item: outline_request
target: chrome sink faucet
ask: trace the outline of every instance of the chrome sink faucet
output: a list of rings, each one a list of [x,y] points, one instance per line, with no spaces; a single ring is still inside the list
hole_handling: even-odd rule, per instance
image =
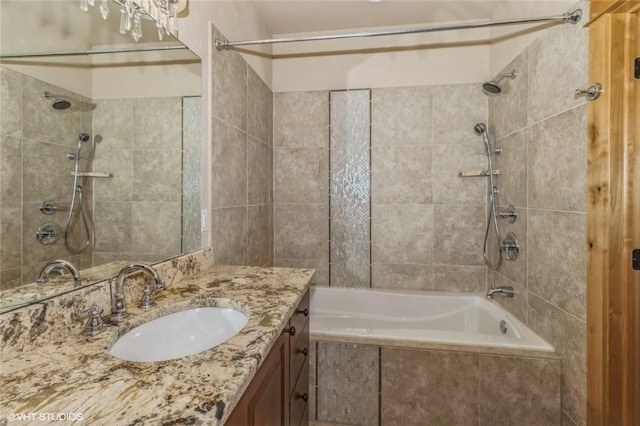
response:
[[[490,286],[486,295],[487,299],[493,299],[495,295],[504,295],[502,296],[513,298],[515,294],[515,291],[513,287],[509,286],[500,287],[496,287]]]
[[[41,270],[38,279],[35,281],[39,284],[43,284],[48,283],[50,273],[54,271],[60,272],[64,269],[66,269],[72,274],[74,281],[74,287],[80,287],[82,283],[81,280],[80,273],[76,267],[70,262],[62,259],[59,259],[48,262]]]
[[[142,298],[138,306],[142,309],[149,309],[155,305],[152,294],[153,291],[158,291],[164,289],[164,282],[160,277],[157,271],[150,266],[143,263],[133,263],[124,267],[117,275],[115,281],[115,289],[112,289],[112,311],[111,318],[112,322],[119,322],[128,316],[124,293],[124,279],[129,274],[138,271],[144,272],[153,278],[153,286],[148,284],[144,287]]]

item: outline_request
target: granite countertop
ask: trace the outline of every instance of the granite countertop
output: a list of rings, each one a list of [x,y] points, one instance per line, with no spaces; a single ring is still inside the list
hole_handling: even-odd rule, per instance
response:
[[[103,333],[93,338],[71,334],[39,346],[27,347],[19,355],[3,360],[0,369],[0,424],[49,424],[58,419],[81,417],[79,423],[97,425],[196,424],[219,425],[224,423],[305,293],[313,274],[313,270],[230,266],[214,266],[207,270],[178,282],[156,294],[157,307],[142,312],[129,300],[130,317],[119,325],[112,325]],[[138,325],[160,316],[194,307],[206,306],[232,307],[245,313],[249,322],[236,336],[215,348],[190,356],[174,360],[144,363],[121,361],[107,352],[119,336]],[[18,421],[14,415],[28,416],[25,421]]]

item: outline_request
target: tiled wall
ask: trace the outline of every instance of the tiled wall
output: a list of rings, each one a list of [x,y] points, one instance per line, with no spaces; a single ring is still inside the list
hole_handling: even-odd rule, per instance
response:
[[[83,268],[116,260],[156,261],[181,253],[182,199],[182,165],[183,99],[179,97],[99,100],[95,101],[5,68],[0,67],[0,78],[2,82],[2,104],[0,132],[2,167],[0,174],[2,189],[0,202],[1,226],[0,288],[5,289],[34,281],[45,262],[57,258],[64,258]],[[55,222],[64,230],[73,181],[69,174],[75,164],[66,158],[68,153],[75,153],[78,135],[82,132],[92,134],[91,142],[82,145],[81,171],[112,173],[114,178],[80,180],[89,214],[95,226],[95,248],[80,255],[72,255],[65,249],[63,236],[54,245],[44,246],[36,241],[35,230],[42,223]],[[192,98],[184,128],[185,134],[195,145],[193,151],[199,160],[199,98]],[[70,100],[73,105],[67,110],[55,110],[44,96],[45,90]],[[54,200],[61,210],[50,216],[45,215],[38,210],[44,200]],[[192,216],[199,220],[199,181],[193,182],[197,204],[191,206]],[[75,218],[74,246],[80,246],[85,236]],[[199,222],[191,227],[191,243],[194,249],[199,245]],[[192,169],[200,175],[199,162]]]
[[[147,98],[96,100],[93,115],[93,125],[94,137],[102,137],[95,147],[94,172],[112,173],[114,178],[94,180],[94,202],[95,242],[94,260],[97,265],[118,260],[157,261],[181,253],[182,173],[182,97],[169,97],[165,98]]]
[[[2,167],[0,171],[0,289],[14,288],[25,282],[33,282],[45,262],[57,258],[66,258],[78,265],[91,266],[91,252],[73,256],[64,248],[63,237],[53,245],[45,246],[37,242],[35,231],[41,223],[55,222],[64,230],[68,206],[72,195],[72,179],[69,174],[73,167],[73,162],[67,159],[67,154],[75,151],[78,135],[82,132],[91,133],[91,116],[90,100],[74,93],[15,72],[0,66],[0,155],[2,159]],[[54,110],[50,101],[44,98],[45,90],[70,100],[73,106],[66,110]],[[54,200],[61,210],[50,216],[45,215],[38,209],[45,200]],[[83,185],[88,203],[92,202],[90,182]]]
[[[273,265],[272,168],[272,93],[268,87],[237,52],[226,50],[219,52],[214,50],[212,60],[212,102],[213,108],[212,127],[212,225],[213,245],[216,249],[216,263],[264,266]],[[213,38],[224,38],[216,29]]]
[[[363,425],[371,426],[384,425],[420,426],[429,425],[475,425],[488,426],[520,424],[534,426],[560,425],[560,360],[553,357],[522,357],[470,352],[382,347],[357,344],[324,342],[320,341],[312,344],[310,388],[310,424]]]
[[[485,217],[486,181],[482,178],[459,179],[457,172],[487,168],[481,141],[472,130],[475,123],[487,121],[487,99],[475,84],[442,86],[375,89],[371,91],[371,215],[372,287],[484,292],[486,279],[481,250]],[[329,239],[328,199],[329,171],[329,94],[325,92],[275,93],[274,109],[275,255],[277,266],[313,267],[317,269],[317,285],[328,285]]]
[[[496,159],[502,174],[498,178],[501,205],[513,204],[520,215],[514,225],[501,222],[503,234],[509,231],[516,232],[521,246],[520,257],[514,262],[507,262],[489,279],[497,285],[515,286],[516,296],[512,299],[497,299],[500,303],[553,345],[562,359],[562,405],[565,425],[586,425],[586,221],[587,107],[583,98],[574,99],[573,90],[587,86],[588,30],[579,25],[564,25],[548,30],[511,63],[505,70],[517,69],[517,78],[505,84],[505,94],[490,98],[489,109],[491,129],[503,154]],[[586,14],[588,3],[583,2],[579,4]]]

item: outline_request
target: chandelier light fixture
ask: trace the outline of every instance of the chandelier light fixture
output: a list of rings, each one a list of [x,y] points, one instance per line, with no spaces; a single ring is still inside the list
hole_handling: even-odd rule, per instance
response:
[[[176,36],[178,31],[177,24],[177,15],[186,8],[187,3],[186,0],[114,0],[120,7],[120,21],[119,32],[124,35],[129,32],[135,41],[138,42],[142,36],[142,31],[141,20],[144,13],[155,20],[158,33],[158,37],[161,41],[166,33]],[[84,11],[88,11],[89,6],[94,6],[97,1],[101,2],[99,8],[104,21],[109,16],[109,9],[108,4],[113,0],[80,0],[80,8]]]

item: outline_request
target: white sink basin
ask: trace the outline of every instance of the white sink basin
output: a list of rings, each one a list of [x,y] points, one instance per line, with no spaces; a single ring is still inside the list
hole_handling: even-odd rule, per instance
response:
[[[237,334],[246,324],[248,319],[244,313],[228,308],[208,307],[206,308],[197,308],[171,314],[158,318],[133,329],[118,339],[111,349],[110,354],[117,358],[128,361],[146,362],[170,360],[195,354],[219,345]]]

